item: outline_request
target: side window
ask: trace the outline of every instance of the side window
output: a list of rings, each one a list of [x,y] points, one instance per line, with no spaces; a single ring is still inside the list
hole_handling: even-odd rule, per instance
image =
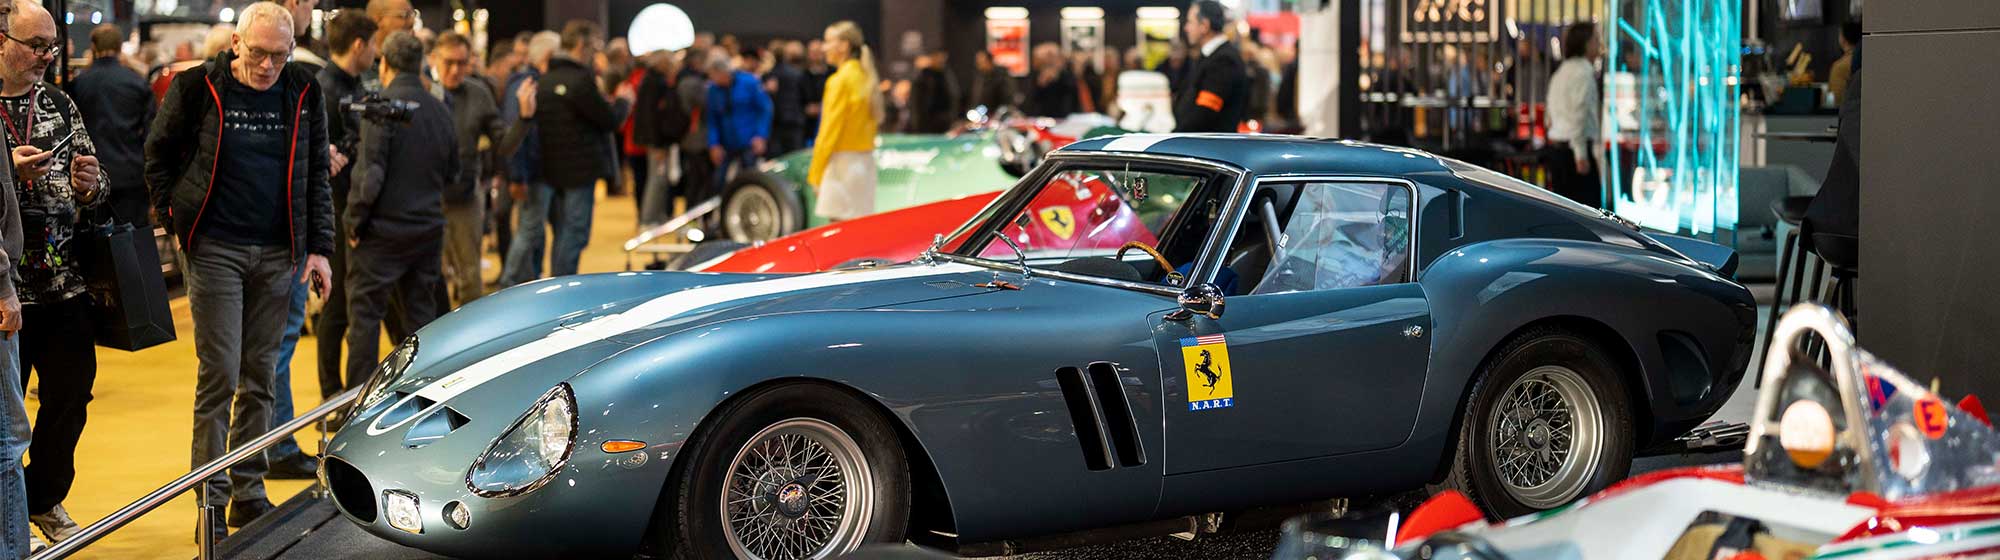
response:
[[[1268,294],[1371,286],[1409,281],[1412,241],[1411,229],[1412,201],[1409,188],[1394,184],[1337,182],[1300,184],[1298,200],[1285,221],[1271,263],[1251,294]]]

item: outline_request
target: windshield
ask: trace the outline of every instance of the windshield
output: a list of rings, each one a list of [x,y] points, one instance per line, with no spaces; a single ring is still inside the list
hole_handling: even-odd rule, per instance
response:
[[[1018,246],[1030,266],[1131,281],[1164,280],[1170,271],[1140,249],[1128,250],[1123,260],[1115,257],[1122,247],[1135,242],[1165,253],[1160,241],[1175,237],[1166,233],[1177,215],[1205,181],[1205,177],[1189,173],[1106,166],[1067,167],[1047,176],[1032,186],[1025,205],[996,210],[981,217],[990,220],[998,218],[997,231],[965,243],[967,237],[986,228],[972,228],[947,245],[961,247],[956,253],[1011,263],[1019,258],[1013,246],[998,238],[1001,234]],[[1184,259],[1171,262],[1184,275],[1188,266]],[[1002,216],[995,213],[1020,208]]]

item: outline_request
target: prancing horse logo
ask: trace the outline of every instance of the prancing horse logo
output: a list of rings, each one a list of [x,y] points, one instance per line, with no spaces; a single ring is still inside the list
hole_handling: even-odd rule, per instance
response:
[[[1209,388],[1209,395],[1214,393],[1216,384],[1220,381],[1225,372],[1221,371],[1214,367],[1211,351],[1204,349],[1200,351],[1201,361],[1194,366],[1197,372],[1204,376],[1207,381],[1203,386]]]

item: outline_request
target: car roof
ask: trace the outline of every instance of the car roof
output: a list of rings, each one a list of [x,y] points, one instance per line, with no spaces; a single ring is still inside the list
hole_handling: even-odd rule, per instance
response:
[[[1416,173],[1452,172],[1442,159],[1422,150],[1347,140],[1285,135],[1245,134],[1128,134],[1093,138],[1073,143],[1057,151],[1066,153],[1089,152],[1130,153],[1197,158],[1227,163],[1260,175],[1305,174],[1344,174],[1398,176]]]

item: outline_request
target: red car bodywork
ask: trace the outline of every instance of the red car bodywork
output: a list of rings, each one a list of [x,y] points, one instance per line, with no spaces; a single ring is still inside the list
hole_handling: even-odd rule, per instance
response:
[[[713,261],[692,266],[688,270],[706,272],[771,273],[801,273],[823,271],[865,259],[886,262],[911,261],[929,247],[936,235],[950,234],[1002,193],[998,191],[957,198],[873,215],[814,228],[737,251]],[[1131,240],[1155,245],[1157,239],[1111,186],[1093,177],[1078,180],[1073,176],[1062,176],[1054,180],[1067,182],[1073,188],[1044,188],[1028,209],[1038,218],[1023,226],[1023,236],[1015,239],[1025,247],[1050,248],[1074,241],[1074,248],[1115,250]],[[982,256],[1011,258],[1011,250],[1002,243],[989,246]]]

